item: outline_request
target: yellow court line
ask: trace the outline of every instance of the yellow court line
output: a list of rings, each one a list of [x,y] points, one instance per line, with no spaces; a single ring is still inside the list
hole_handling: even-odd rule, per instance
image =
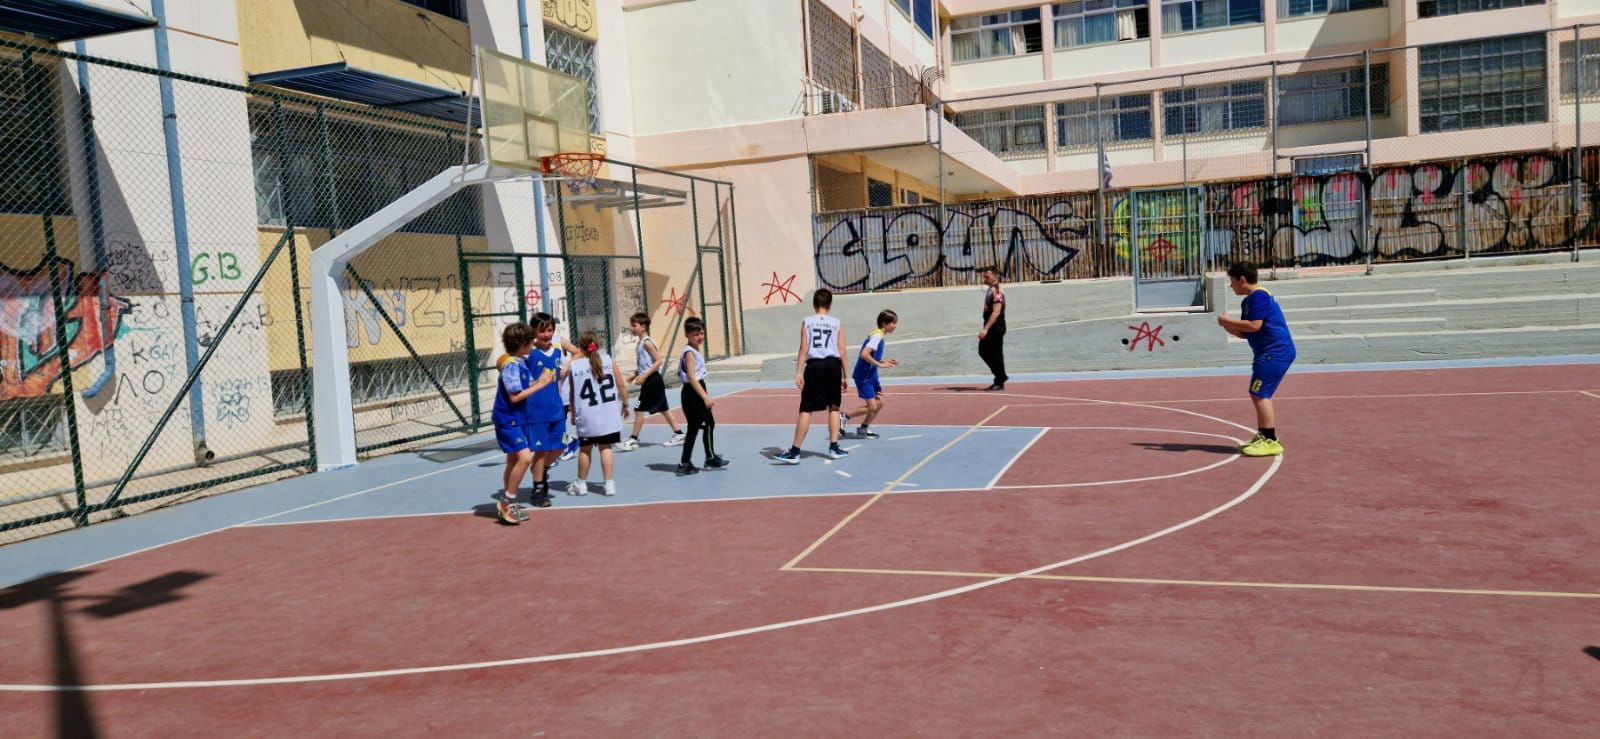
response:
[[[1428,594],[1600,599],[1600,593],[1438,588],[1336,584],[1222,581],[1078,576],[984,572],[804,567],[792,567],[791,571],[857,574],[954,577],[985,579],[1004,578],[1126,584],[1250,588],[1412,593]]]
[[[934,458],[974,432],[1010,406],[1002,406],[942,446],[932,452],[893,481],[836,524],[828,531],[779,569],[781,570],[793,569],[796,564],[804,559],[863,512]]]

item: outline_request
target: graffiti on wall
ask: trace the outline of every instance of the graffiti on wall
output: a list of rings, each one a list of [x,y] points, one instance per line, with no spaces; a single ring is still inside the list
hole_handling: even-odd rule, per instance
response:
[[[132,307],[126,299],[108,295],[102,300],[101,288],[106,278],[104,273],[76,273],[73,262],[59,258],[52,264],[41,263],[31,270],[18,271],[0,264],[0,400],[42,396],[62,376],[60,353],[65,350],[72,369],[82,367],[111,348],[120,332],[122,317]],[[66,287],[63,296],[65,321],[57,321],[52,298],[52,268],[56,279]]]
[[[820,286],[838,290],[875,290],[891,288],[942,271],[973,274],[991,266],[1007,274],[1056,275],[1080,250],[1063,242],[1083,235],[1083,219],[1077,218],[1069,203],[1056,203],[1046,208],[1042,218],[1014,207],[991,205],[964,209],[948,208],[943,228],[932,211],[910,210],[889,214],[868,212],[849,214],[838,220],[816,241],[815,262]]]
[[[779,298],[781,304],[786,304],[791,298],[799,302],[799,295],[791,288],[798,275],[792,274],[787,278],[782,280],[774,270],[770,281],[761,283],[761,287],[769,289],[763,299],[763,304],[770,304],[771,299],[775,297]]]

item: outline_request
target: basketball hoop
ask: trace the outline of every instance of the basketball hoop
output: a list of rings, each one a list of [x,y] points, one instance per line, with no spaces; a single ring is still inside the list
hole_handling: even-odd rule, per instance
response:
[[[604,158],[603,154],[588,152],[564,152],[540,157],[541,169],[545,174],[558,173],[566,177],[569,188],[575,193],[585,189],[598,193],[596,178]]]

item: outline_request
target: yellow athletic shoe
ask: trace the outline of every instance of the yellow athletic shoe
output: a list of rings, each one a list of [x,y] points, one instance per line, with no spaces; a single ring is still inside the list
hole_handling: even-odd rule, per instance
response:
[[[1265,439],[1264,435],[1258,432],[1243,444],[1239,445],[1238,449],[1242,454],[1245,449]]]
[[[1278,440],[1259,437],[1243,447],[1240,452],[1245,456],[1254,457],[1276,456],[1283,454],[1283,447]]]

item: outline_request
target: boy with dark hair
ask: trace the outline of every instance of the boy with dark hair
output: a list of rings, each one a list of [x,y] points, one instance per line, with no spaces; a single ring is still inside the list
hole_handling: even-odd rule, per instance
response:
[[[627,383],[640,385],[639,399],[636,407],[637,415],[634,421],[632,435],[616,447],[618,451],[632,451],[638,449],[638,439],[648,414],[660,414],[671,428],[674,435],[663,445],[674,446],[685,443],[685,435],[671,415],[662,373],[666,359],[649,334],[651,319],[647,313],[639,312],[630,316],[630,331],[638,340],[636,351],[636,368]]]
[[[1249,393],[1255,408],[1258,424],[1258,433],[1239,449],[1243,455],[1255,457],[1281,455],[1284,449],[1276,434],[1274,409],[1271,399],[1281,381],[1296,357],[1296,349],[1281,309],[1269,292],[1258,286],[1258,269],[1250,262],[1235,262],[1228,270],[1229,285],[1234,294],[1244,296],[1239,319],[1235,319],[1222,312],[1217,319],[1220,326],[1231,335],[1247,340],[1254,355]]]
[[[862,420],[856,431],[856,437],[872,439],[879,438],[878,434],[870,429],[870,425],[877,417],[884,405],[883,391],[879,374],[880,369],[896,367],[898,363],[895,359],[884,360],[886,348],[885,336],[896,331],[898,320],[897,312],[885,309],[876,317],[877,328],[865,340],[859,352],[851,375],[864,405],[852,414],[840,413],[841,430],[851,415],[861,416]]]
[[[989,266],[982,270],[982,279],[986,288],[982,316],[984,323],[978,335],[980,357],[989,368],[994,381],[984,391],[1003,391],[1009,377],[1005,369],[1004,350],[1004,339],[1007,329],[1005,314],[1005,298],[1001,285],[1001,277],[997,267]]]
[[[679,476],[695,474],[699,472],[691,460],[697,437],[704,431],[705,467],[709,469],[720,469],[728,466],[729,462],[716,453],[714,447],[715,418],[712,411],[715,401],[709,394],[705,381],[707,370],[702,348],[705,338],[706,323],[699,317],[690,317],[684,323],[685,347],[680,356],[678,375],[681,382],[680,402],[688,428],[687,436],[676,472]]]
[[[829,448],[825,455],[832,459],[848,457],[848,452],[839,447],[841,395],[847,385],[844,377],[842,356],[839,347],[845,343],[842,326],[839,320],[831,315],[832,292],[826,289],[818,289],[813,296],[814,314],[803,319],[797,360],[796,385],[802,392],[793,443],[790,448],[776,457],[777,464],[799,464],[801,447],[808,432],[812,412],[827,411],[829,431]]]
[[[497,516],[502,523],[517,525],[528,516],[517,504],[520,483],[534,459],[526,421],[526,400],[556,380],[555,372],[545,369],[535,377],[526,360],[536,342],[536,333],[533,327],[520,322],[507,325],[502,334],[503,344],[508,355],[500,365],[500,375],[491,417],[499,445],[507,457],[503,480],[503,497],[497,504]]]

